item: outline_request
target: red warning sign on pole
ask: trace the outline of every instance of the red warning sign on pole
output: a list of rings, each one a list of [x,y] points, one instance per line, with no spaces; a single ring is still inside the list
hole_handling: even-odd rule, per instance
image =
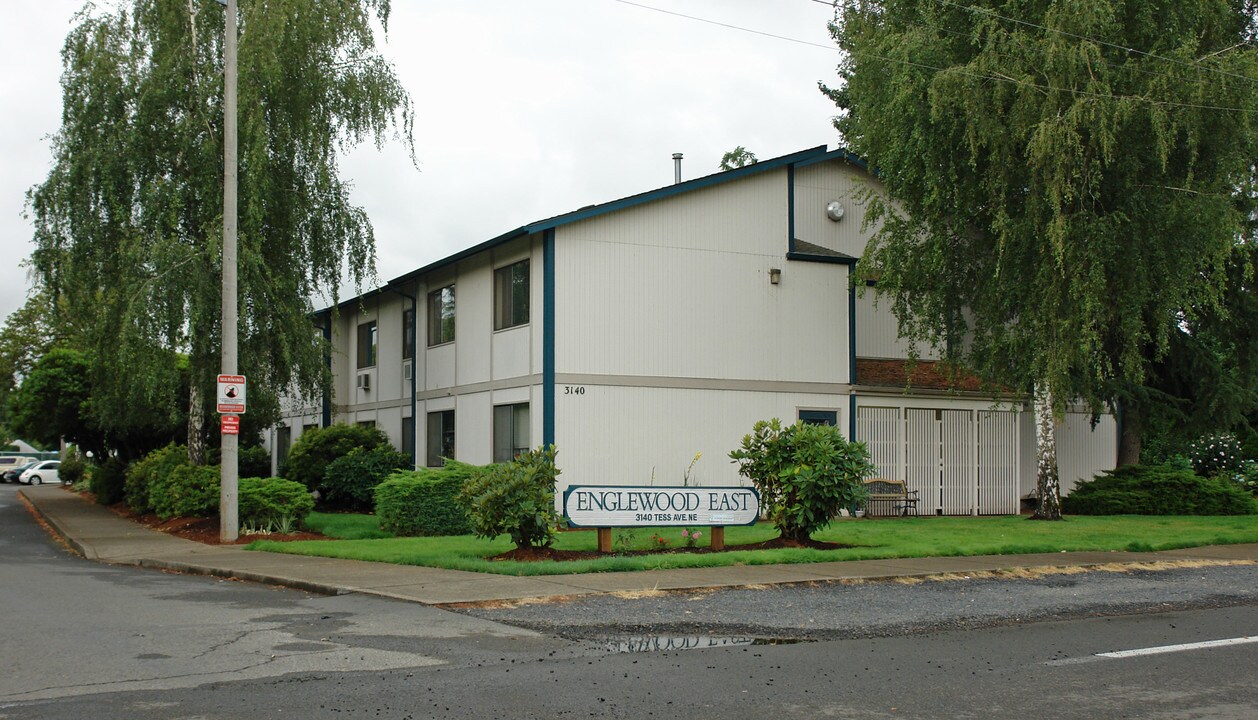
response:
[[[240,424],[240,420],[239,416],[231,415],[223,415],[221,418],[221,434],[226,435],[239,435]]]
[[[243,414],[246,410],[246,378],[242,375],[219,375],[217,383],[217,413],[228,413]]]

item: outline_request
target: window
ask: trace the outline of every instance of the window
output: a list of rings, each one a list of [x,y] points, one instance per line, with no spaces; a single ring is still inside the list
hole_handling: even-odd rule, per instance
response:
[[[428,467],[441,467],[443,458],[455,458],[455,437],[454,410],[427,413],[427,454],[426,463]]]
[[[365,421],[358,421],[356,424],[357,426],[370,429],[376,427],[376,422],[373,420],[369,420]]]
[[[529,263],[528,259],[495,270],[495,290],[494,329],[499,330],[529,323]]]
[[[494,406],[494,462],[508,462],[529,449],[530,445],[529,432],[529,403],[519,403],[521,404]]]
[[[292,428],[282,425],[276,428],[275,454],[276,468],[283,468],[286,463],[291,444]]]
[[[837,411],[799,410],[798,415],[799,420],[806,424],[833,426],[837,426]]]
[[[414,355],[415,345],[415,309],[407,309],[403,311],[402,322],[402,336],[403,340],[402,359],[412,359]]]
[[[415,445],[414,421],[414,417],[403,417],[401,431],[401,446],[400,451],[409,456],[413,454]]]
[[[357,362],[357,368],[375,367],[376,363],[376,358],[378,343],[378,334],[376,320],[358,325]]]
[[[428,345],[433,346],[455,341],[455,289],[453,284],[428,293]]]

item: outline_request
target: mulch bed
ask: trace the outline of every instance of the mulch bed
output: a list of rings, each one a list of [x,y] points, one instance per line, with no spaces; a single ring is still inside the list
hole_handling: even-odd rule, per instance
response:
[[[218,517],[202,518],[175,518],[164,520],[153,514],[141,514],[133,512],[125,503],[121,502],[108,507],[120,516],[151,529],[209,545],[237,544],[242,545],[258,540],[288,541],[303,540],[325,540],[329,538],[321,534],[305,531],[290,533],[245,533],[243,527],[235,543],[223,543],[220,538],[220,521]],[[94,502],[94,497],[89,493],[84,493],[85,497]]]

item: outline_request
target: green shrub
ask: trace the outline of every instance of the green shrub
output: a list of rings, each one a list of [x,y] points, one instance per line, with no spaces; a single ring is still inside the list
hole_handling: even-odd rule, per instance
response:
[[[119,458],[111,457],[91,476],[90,489],[95,496],[97,504],[106,505],[112,505],[124,499],[126,463]]]
[[[317,490],[323,481],[326,468],[331,462],[359,448],[368,450],[388,445],[387,436],[377,428],[356,425],[339,424],[328,427],[312,429],[303,433],[293,445],[287,458],[284,477],[303,484],[311,491]]]
[[[261,446],[241,447],[238,452],[238,478],[265,478],[271,476],[271,460],[269,452]]]
[[[1204,435],[1190,446],[1188,453],[1194,471],[1199,475],[1206,477],[1222,474],[1234,474],[1239,471],[1244,458],[1241,444],[1235,435],[1228,433],[1222,434]]]
[[[82,456],[77,450],[71,449],[67,453],[64,459],[59,466],[59,476],[62,483],[73,485],[78,484],[84,477],[86,473],[86,464]]]
[[[256,477],[240,478],[238,489],[238,509],[239,523],[243,527],[271,530],[295,529],[300,527],[314,507],[314,502],[309,492],[302,484],[279,477],[260,478]]]
[[[153,512],[154,508],[150,496],[150,489],[160,477],[168,476],[176,467],[189,464],[186,447],[172,443],[163,448],[153,451],[129,467],[126,474],[124,492],[126,504],[135,512],[144,514]]]
[[[355,449],[328,464],[322,483],[318,486],[320,507],[330,509],[356,511],[364,511],[372,508],[374,501],[374,492],[377,485],[396,471],[409,468],[412,464],[409,455],[395,451],[389,446],[381,446],[370,450]]]
[[[1221,477],[1205,478],[1185,469],[1167,465],[1142,466],[1136,465],[1105,472],[1088,481],[1079,484],[1063,500],[1063,511],[1070,514],[1091,515],[1233,515],[1258,513],[1258,501],[1239,484],[1228,478]]]
[[[468,480],[488,469],[447,460],[442,469],[424,469],[393,474],[375,487],[375,511],[379,521],[380,529],[397,536],[432,536],[469,534],[472,530],[466,511],[457,498]]]
[[[1246,460],[1241,466],[1237,474],[1235,479],[1244,489],[1252,494],[1258,494],[1258,461],[1252,460]]]
[[[507,533],[517,547],[548,546],[553,540],[558,520],[554,502],[555,479],[559,473],[555,465],[556,447],[552,446],[522,453],[514,461],[488,467],[468,480],[458,498],[465,509],[473,531],[478,537],[491,538]]]
[[[863,479],[875,472],[863,443],[849,442],[836,427],[798,422],[785,428],[775,419],[755,423],[751,434],[744,437],[740,448],[731,452],[729,457],[739,463],[739,474],[752,480],[761,497],[762,511],[786,540],[805,541],[815,531],[823,527],[844,508],[852,507],[863,501],[865,493]]]
[[[215,465],[195,466],[184,464],[175,467],[169,472],[157,475],[149,488],[149,498],[155,513],[162,519],[177,517],[208,517],[217,512],[220,492],[221,469]]]

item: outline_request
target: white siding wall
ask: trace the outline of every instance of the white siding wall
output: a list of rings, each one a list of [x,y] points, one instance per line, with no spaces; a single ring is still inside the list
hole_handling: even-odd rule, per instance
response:
[[[703,190],[559,229],[557,239],[556,328],[557,372],[564,373],[842,383],[847,381],[847,323],[846,268],[838,265],[786,263],[785,172],[776,172],[718,189]],[[782,269],[781,284],[771,285],[768,269]]]
[[[893,313],[890,300],[884,299],[878,303],[876,290],[868,286],[863,293],[858,293],[856,301],[856,318],[857,354],[863,358],[907,358],[912,356],[912,351],[916,350],[916,357],[923,360],[938,359],[939,353],[926,343],[910,343],[898,337],[898,324]]]
[[[847,430],[847,395],[780,393],[584,385],[584,394],[564,394],[561,385],[556,396],[556,429],[560,474],[559,491],[576,484],[650,484],[653,469],[657,486],[681,484],[684,471],[698,451],[703,454],[692,473],[692,481],[704,485],[746,485],[728,456],[757,421],[777,417],[788,423],[794,422],[799,408],[836,410],[840,429]]]
[[[824,162],[797,169],[795,173],[795,235],[798,239],[860,258],[864,249],[868,231],[862,229],[866,211],[859,201],[860,192],[869,184],[869,173],[854,166],[841,162]],[[826,216],[826,207],[831,200],[837,200],[844,206],[844,217],[835,223]]]

